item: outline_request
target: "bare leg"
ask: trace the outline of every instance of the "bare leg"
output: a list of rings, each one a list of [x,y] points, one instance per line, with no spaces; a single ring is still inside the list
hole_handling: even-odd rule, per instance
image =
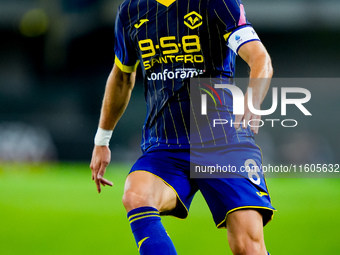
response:
[[[258,211],[249,209],[251,210],[240,210],[233,212],[228,215],[227,219],[228,241],[231,249],[234,255],[267,255],[267,253],[264,241],[263,228],[263,224],[262,215]]]
[[[125,189],[123,199],[123,203],[128,213],[128,219],[135,238],[138,250],[141,255],[176,255],[177,253],[172,241],[163,226],[159,214],[161,212],[170,211],[176,207],[177,199],[175,192],[158,177],[148,172],[142,171],[137,171],[130,174],[127,179],[125,185]]]
[[[127,211],[128,212],[136,208],[144,206],[149,206],[153,207],[157,209],[161,212],[172,210],[176,207],[177,198],[175,192],[158,177],[148,172],[142,171],[135,171],[128,176],[125,183],[125,187],[123,199],[123,203]]]

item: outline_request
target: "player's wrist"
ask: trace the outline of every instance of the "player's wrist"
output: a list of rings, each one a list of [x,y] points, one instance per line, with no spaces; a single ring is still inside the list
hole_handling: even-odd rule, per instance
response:
[[[111,130],[106,130],[99,127],[98,128],[95,136],[94,143],[97,146],[109,146],[109,143],[111,139],[113,131]]]

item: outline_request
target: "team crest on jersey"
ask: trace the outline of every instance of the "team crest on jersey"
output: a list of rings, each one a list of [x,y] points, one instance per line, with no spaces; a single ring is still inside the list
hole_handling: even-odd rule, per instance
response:
[[[191,12],[184,16],[184,24],[187,26],[191,29],[193,29],[197,28],[202,25],[203,22],[202,17],[201,15],[194,11]]]

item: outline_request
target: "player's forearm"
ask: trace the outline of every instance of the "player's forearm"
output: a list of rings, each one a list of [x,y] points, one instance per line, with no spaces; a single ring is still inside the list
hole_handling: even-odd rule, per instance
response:
[[[270,57],[266,51],[263,51],[250,58],[248,64],[250,68],[250,78],[249,87],[252,88],[252,95],[254,106],[256,105],[259,107],[264,99],[268,91],[273,73],[273,70]]]
[[[131,93],[134,86],[135,78],[135,72],[131,73],[124,73],[116,66],[115,65],[109,76],[107,82],[103,101],[102,106],[100,119],[99,123],[99,127],[106,130],[113,130],[126,108],[130,99]]]
[[[270,85],[271,78],[273,74],[273,70],[270,57],[262,43],[259,41],[253,41],[243,45],[239,50],[239,54],[243,60],[247,63],[250,68],[250,78],[249,87],[252,88],[252,94],[253,104],[255,108],[259,109],[260,106],[266,95]]]

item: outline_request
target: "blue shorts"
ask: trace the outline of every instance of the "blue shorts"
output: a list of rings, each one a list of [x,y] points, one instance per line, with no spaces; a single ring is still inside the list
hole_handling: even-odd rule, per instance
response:
[[[205,164],[218,165],[228,164],[234,166],[239,169],[246,164],[249,164],[249,160],[258,166],[262,165],[261,153],[260,149],[256,146],[250,143],[248,144],[242,143],[235,147],[236,144],[217,149],[210,150],[207,157],[207,151],[196,150],[195,153],[189,153],[193,150],[188,148],[182,149],[181,148],[171,149],[158,147],[147,150],[137,161],[133,166],[130,172],[139,171],[145,171],[151,173],[164,181],[168,186],[172,188],[178,197],[179,203],[175,209],[167,214],[180,218],[186,218],[188,214],[189,208],[195,193],[200,190],[209,207],[216,225],[219,228],[226,228],[226,223],[227,215],[233,211],[245,209],[254,209],[259,211],[263,216],[263,222],[265,226],[272,218],[275,208],[271,206],[271,202],[265,179],[261,174],[260,178],[246,174],[242,176],[238,173],[225,175],[225,172],[215,176],[209,174],[209,178],[190,178],[190,168],[197,164],[200,165]],[[202,163],[202,152],[205,155]]]

